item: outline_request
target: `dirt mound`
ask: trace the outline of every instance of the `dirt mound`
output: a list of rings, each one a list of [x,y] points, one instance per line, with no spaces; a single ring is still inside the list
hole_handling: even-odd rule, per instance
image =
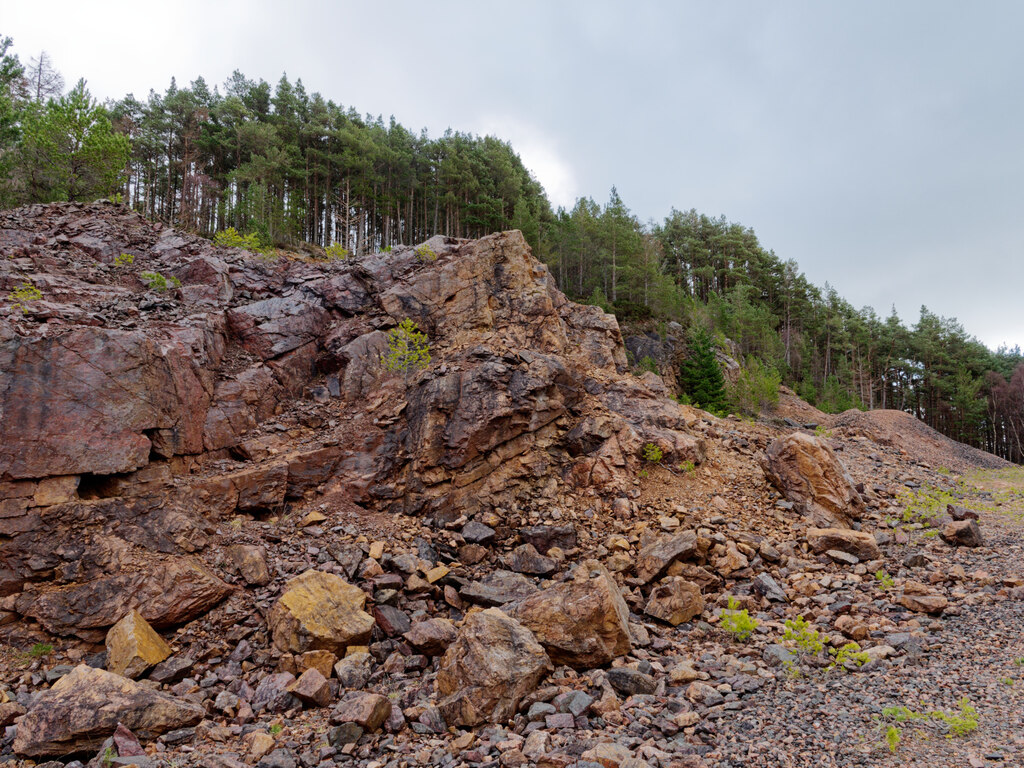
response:
[[[994,455],[953,440],[934,430],[910,414],[895,410],[878,410],[866,412],[852,409],[833,417],[826,417],[831,428],[851,437],[860,434],[881,445],[891,445],[902,449],[915,461],[960,472],[976,469],[998,469],[1012,466],[1008,462]]]
[[[828,421],[829,416],[800,398],[794,391],[787,387],[779,386],[779,400],[773,415],[783,419],[788,419],[798,425],[813,424],[822,424]]]

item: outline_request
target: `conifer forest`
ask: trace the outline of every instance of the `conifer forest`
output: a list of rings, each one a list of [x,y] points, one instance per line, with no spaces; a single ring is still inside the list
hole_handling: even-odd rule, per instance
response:
[[[682,201],[659,221],[641,222],[616,190],[578,199],[571,208],[552,208],[544,189],[506,140],[450,130],[438,136],[328,100],[285,75],[274,85],[236,72],[223,85],[196,81],[100,104],[82,80],[68,88],[45,56],[22,62],[11,39],[0,39],[0,208],[63,200],[115,199],[154,220],[209,238],[231,227],[267,246],[295,250],[332,248],[348,256],[419,243],[436,234],[465,238],[518,228],[570,298],[612,311],[628,333],[665,334],[669,322],[683,325],[699,352],[706,337],[764,382],[782,382],[824,412],[884,408],[907,411],[948,436],[1019,463],[1024,461],[1024,360],[1020,348],[989,350],[953,318],[939,316],[922,305],[914,322],[845,301],[840,286],[813,286],[793,261],[761,244],[752,226],[700,211],[700,200]]]

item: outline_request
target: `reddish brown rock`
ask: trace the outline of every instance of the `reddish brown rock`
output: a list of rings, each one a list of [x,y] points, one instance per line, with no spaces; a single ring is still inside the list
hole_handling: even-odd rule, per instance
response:
[[[807,541],[814,553],[821,553],[833,550],[852,555],[862,561],[868,561],[877,559],[881,557],[881,552],[873,536],[867,532],[838,528],[810,528],[807,532]]]
[[[566,664],[582,670],[605,665],[619,656],[629,653],[631,649],[627,607],[611,574],[596,562],[579,566],[575,580],[542,590],[508,607],[508,613],[531,631],[556,664]]]
[[[287,688],[288,692],[308,706],[323,707],[330,703],[330,688],[327,680],[316,668],[308,668]]]
[[[103,639],[105,631],[134,608],[153,626],[160,628],[184,623],[205,613],[231,593],[232,588],[197,561],[186,557],[158,561],[145,570],[113,576],[103,577],[87,583],[36,593],[28,592],[19,597],[16,604],[17,612],[36,618],[48,631],[62,635],[75,634],[89,638]]]
[[[979,525],[972,519],[966,519],[948,523],[941,529],[941,536],[943,540],[954,546],[979,547],[984,545],[984,540]]]
[[[392,709],[390,701],[385,697],[378,694],[362,692],[357,692],[348,695],[337,705],[331,717],[331,721],[338,724],[348,722],[355,723],[368,732],[376,731],[390,716]]]
[[[433,618],[414,623],[409,631],[404,633],[404,637],[409,644],[418,651],[430,656],[443,654],[455,639],[457,635],[457,631],[450,620],[442,618]]]
[[[77,752],[96,751],[104,741],[113,734],[119,723],[125,726],[139,739],[150,740],[168,731],[197,724],[205,714],[201,706],[150,689],[121,676],[80,665],[41,694],[19,724],[13,750],[18,754],[31,757],[60,756]]]
[[[474,612],[468,616],[456,639],[442,658],[435,685],[439,695],[443,697],[438,706],[447,725],[474,726],[489,722],[506,723],[515,713],[520,702],[552,669],[551,662],[532,632],[497,608]]]
[[[691,558],[697,553],[697,535],[692,531],[684,531],[679,533],[663,537],[643,549],[638,556],[636,568],[638,578],[647,584],[663,575],[674,562]]]
[[[799,511],[815,525],[828,528],[849,528],[851,521],[861,518],[864,508],[864,503],[847,472],[824,439],[797,432],[773,440],[769,445],[762,461],[762,467],[770,482],[788,499],[794,503]]]
[[[690,620],[704,611],[704,599],[698,586],[679,578],[668,578],[652,591],[644,611],[647,614],[675,626]]]

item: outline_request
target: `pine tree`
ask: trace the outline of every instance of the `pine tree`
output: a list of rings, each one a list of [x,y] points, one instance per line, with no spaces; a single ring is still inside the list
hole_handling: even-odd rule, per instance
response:
[[[715,355],[713,341],[705,328],[700,327],[690,335],[690,355],[681,366],[681,371],[684,389],[694,405],[713,412],[724,410],[727,404],[723,376]]]

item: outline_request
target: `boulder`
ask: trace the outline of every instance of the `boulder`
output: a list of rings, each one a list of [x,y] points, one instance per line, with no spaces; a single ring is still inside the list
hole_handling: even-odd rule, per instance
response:
[[[703,612],[705,603],[699,587],[693,583],[677,578],[670,577],[658,585],[651,593],[644,611],[647,614],[675,626],[690,620]]]
[[[877,559],[881,557],[881,552],[875,539],[872,535],[866,532],[840,528],[809,528],[806,535],[808,543],[813,551],[820,554],[832,550],[852,555],[862,561],[868,561]]]
[[[503,566],[509,570],[519,573],[535,575],[549,575],[557,570],[557,563],[554,559],[540,554],[532,544],[527,543],[514,548],[511,553],[502,559]]]
[[[934,594],[915,594],[905,593],[901,598],[900,602],[905,607],[912,611],[919,613],[925,613],[935,615],[941,614],[948,606],[948,599],[942,595]]]
[[[137,571],[102,577],[83,583],[40,592],[26,592],[17,599],[16,608],[18,612],[36,619],[50,632],[60,635],[75,634],[90,639],[103,640],[106,630],[132,610],[136,610],[153,626],[159,628],[185,623],[206,613],[234,590],[198,561],[190,558],[171,558],[151,563]]]
[[[320,707],[326,706],[330,701],[331,696],[328,681],[320,671],[314,668],[308,668],[292,683],[288,686],[287,690],[306,705]]]
[[[431,618],[413,624],[410,630],[403,634],[406,641],[415,649],[421,653],[432,656],[442,654],[456,638],[457,632],[451,621],[443,618]]]
[[[487,722],[502,723],[511,719],[523,698],[534,690],[539,682],[552,670],[551,661],[531,631],[498,609],[491,608],[469,614],[455,641],[442,657],[435,684],[438,693],[442,698],[438,705],[448,725],[473,727]]]
[[[800,513],[815,525],[830,528],[849,528],[852,520],[859,519],[864,510],[864,503],[851,478],[825,440],[798,431],[771,441],[761,462],[768,480],[788,499],[793,502]]]
[[[639,554],[636,567],[637,577],[645,583],[649,583],[660,577],[675,561],[688,559],[697,553],[697,535],[692,531],[684,531],[669,536],[665,536],[644,548]]]
[[[973,519],[967,519],[949,522],[941,530],[941,538],[951,545],[956,546],[977,547],[984,546],[984,540],[978,523]]]
[[[134,679],[140,676],[148,669],[169,657],[172,652],[171,648],[152,628],[138,612],[133,610],[108,631],[106,641],[108,671]]]
[[[555,664],[566,664],[578,669],[586,669],[606,665],[614,659],[631,651],[631,643],[628,625],[628,609],[611,574],[601,565],[591,561],[577,568],[575,580],[540,591],[508,607],[507,612],[532,632]]]
[[[357,692],[348,695],[337,705],[331,717],[331,722],[335,724],[350,723],[355,723],[368,732],[376,731],[391,715],[392,705],[386,697],[375,693]]]
[[[349,645],[364,645],[369,639],[374,623],[373,617],[364,611],[366,596],[363,591],[351,585],[339,576],[321,571],[310,570],[287,582],[284,592],[271,610],[268,620],[275,646],[282,651],[300,653],[311,650],[328,650],[340,656]]]
[[[235,568],[248,585],[262,586],[269,583],[271,578],[267,563],[265,550],[261,547],[253,545],[239,544],[226,547],[225,551]]]
[[[463,598],[471,602],[489,606],[500,606],[526,597],[538,591],[534,583],[522,575],[506,570],[496,570],[489,574],[479,581],[472,582],[461,589],[460,593]]]
[[[151,740],[166,732],[195,725],[204,717],[205,710],[197,704],[157,692],[119,675],[80,664],[59,680],[48,690],[40,694],[19,724],[13,747],[16,754],[31,757],[60,756],[77,752],[96,751],[121,723],[141,740]]]

